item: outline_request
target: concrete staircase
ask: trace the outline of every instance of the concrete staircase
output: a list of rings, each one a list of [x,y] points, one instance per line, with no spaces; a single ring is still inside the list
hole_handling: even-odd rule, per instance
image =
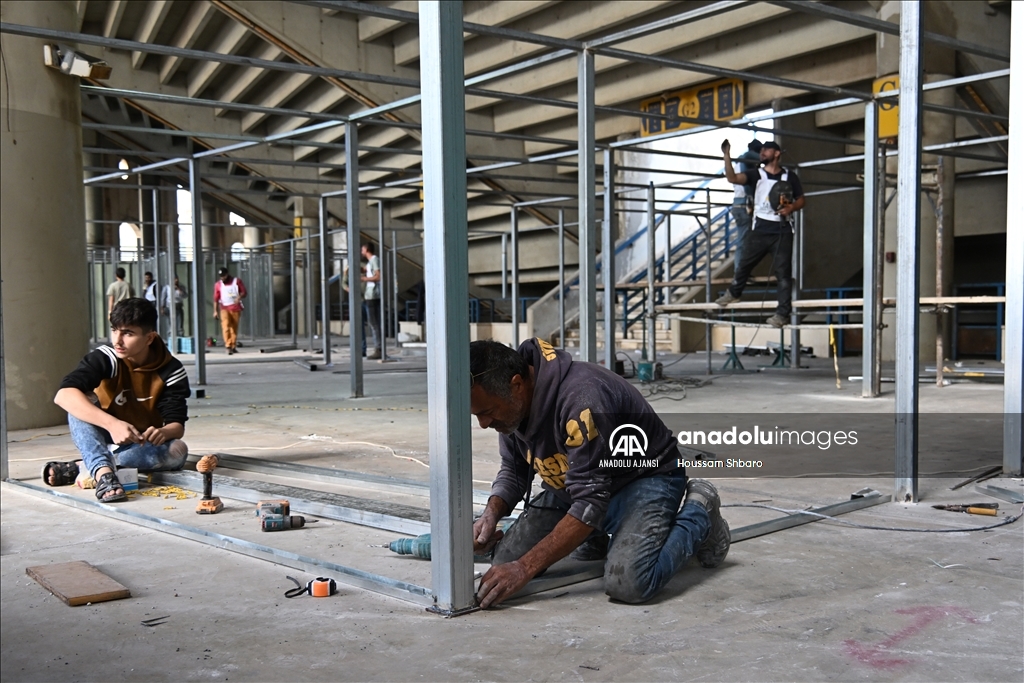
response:
[[[707,241],[700,231],[673,243],[668,250],[673,281],[683,281],[687,283],[673,289],[670,294],[664,289],[658,289],[657,305],[705,300],[707,269]],[[646,291],[635,286],[646,283],[648,267],[646,262],[618,279],[619,285],[633,285],[629,288],[619,288],[615,314],[616,320],[616,347],[625,350],[641,348],[643,343],[646,302]],[[731,242],[731,218],[728,207],[714,215],[711,225],[711,280],[721,280],[731,273],[733,265]],[[557,309],[558,287],[530,307],[527,318],[530,335],[551,339],[558,339]],[[566,345],[579,345],[579,328],[578,274],[566,283]],[[670,351],[672,346],[671,332],[665,320],[660,320],[656,337],[657,349]],[[647,231],[647,226],[642,226],[636,233],[617,241],[616,254],[628,247]],[[662,281],[667,250],[662,249],[655,262],[656,282]],[[603,346],[602,320],[604,316],[600,294],[598,300],[598,342]],[[712,299],[725,285],[712,284]],[[599,270],[603,258],[601,254],[598,264]],[[663,217],[656,220],[656,227]],[[623,329],[623,317],[627,320]]]
[[[615,336],[615,349],[625,351],[638,351],[643,349],[643,330],[641,325],[633,325],[624,336],[620,325],[617,325]],[[672,335],[670,330],[659,324],[656,329],[655,339],[658,351],[670,352],[672,348]],[[566,330],[566,347],[578,347],[580,335],[578,326]],[[604,332],[603,322],[599,321],[597,326],[598,348],[603,348]]]

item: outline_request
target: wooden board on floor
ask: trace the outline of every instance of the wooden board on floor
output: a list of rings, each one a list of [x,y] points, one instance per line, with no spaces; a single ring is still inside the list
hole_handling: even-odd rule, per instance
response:
[[[26,573],[67,605],[72,606],[127,598],[131,596],[129,589],[103,573],[99,569],[84,561],[35,566],[26,568]]]

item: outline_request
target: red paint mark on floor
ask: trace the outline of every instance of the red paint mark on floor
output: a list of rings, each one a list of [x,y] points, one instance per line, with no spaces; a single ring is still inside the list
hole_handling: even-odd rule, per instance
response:
[[[893,669],[909,664],[910,660],[892,656],[890,651],[905,641],[916,635],[932,623],[944,617],[955,615],[970,623],[978,623],[977,619],[965,609],[954,607],[913,607],[896,610],[896,614],[909,615],[914,618],[910,624],[895,634],[877,644],[866,644],[853,640],[843,641],[847,654],[860,662],[879,669]]]

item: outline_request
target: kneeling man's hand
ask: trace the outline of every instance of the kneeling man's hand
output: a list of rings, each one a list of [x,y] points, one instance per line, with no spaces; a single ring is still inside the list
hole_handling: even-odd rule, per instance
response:
[[[522,564],[518,561],[494,566],[482,577],[477,594],[481,607],[485,608],[499,604],[519,591],[533,578],[533,574]]]

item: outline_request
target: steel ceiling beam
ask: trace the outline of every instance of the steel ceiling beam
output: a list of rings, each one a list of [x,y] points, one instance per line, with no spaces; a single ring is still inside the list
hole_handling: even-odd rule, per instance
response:
[[[854,12],[820,2],[815,2],[796,0],[769,0],[771,4],[795,11],[849,24],[890,35],[899,36],[901,28],[899,24],[858,14]],[[925,41],[935,43],[956,50],[1006,62],[1010,61],[1009,53],[934,32],[921,30],[921,38]]]

